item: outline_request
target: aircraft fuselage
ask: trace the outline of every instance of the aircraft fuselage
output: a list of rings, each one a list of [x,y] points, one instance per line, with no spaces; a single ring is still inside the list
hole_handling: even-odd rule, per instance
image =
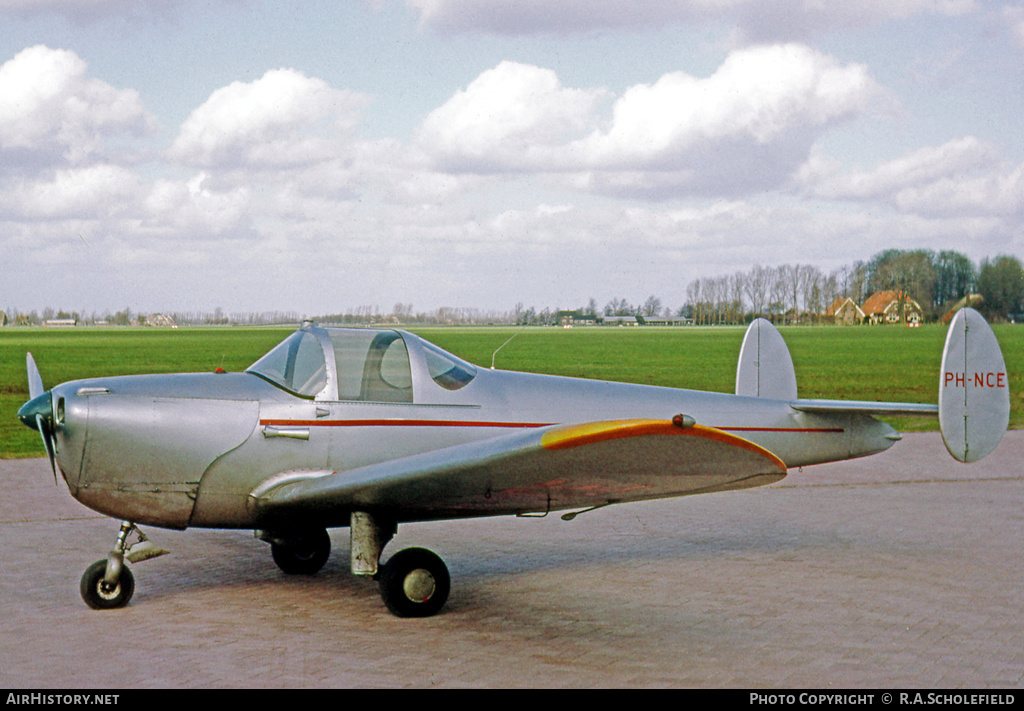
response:
[[[432,390],[410,403],[312,399],[295,396],[250,373],[134,376],[76,381],[57,386],[51,392],[56,415],[57,462],[73,496],[91,508],[117,518],[164,527],[248,528],[259,525],[252,492],[312,471],[342,471],[496,436],[519,429],[590,421],[645,418],[668,420],[678,413],[690,416],[698,423],[743,437],[773,452],[790,468],[875,454],[893,445],[894,429],[866,415],[825,415],[801,412],[782,401],[678,389],[479,369],[472,381],[455,391]]]

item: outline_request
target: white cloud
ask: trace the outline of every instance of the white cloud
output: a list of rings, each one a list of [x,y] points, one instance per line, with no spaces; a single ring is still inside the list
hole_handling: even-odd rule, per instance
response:
[[[727,27],[736,27],[746,38],[757,40],[801,39],[830,30],[876,24],[893,19],[904,19],[917,15],[960,15],[977,9],[974,0],[850,0],[840,3],[809,2],[805,0],[650,0],[646,2],[622,2],[618,0],[564,0],[560,2],[537,2],[533,0],[405,0],[419,14],[421,23],[442,32],[483,32],[511,36],[537,33],[574,34],[612,29],[658,29],[670,25],[718,22]]]
[[[455,171],[486,171],[501,168],[528,167],[532,169],[543,169],[543,163],[550,158],[550,149],[581,133],[594,124],[596,105],[608,95],[605,90],[582,90],[563,87],[553,70],[507,61],[485,72],[447,102],[426,117],[419,132],[419,144]]]
[[[996,169],[982,175],[958,176],[945,177],[925,185],[909,187],[898,192],[893,200],[902,211],[923,215],[959,217],[978,216],[992,217],[1003,216],[1014,218],[1019,224],[1024,216],[1024,164],[1007,169]]]
[[[999,160],[995,147],[983,143],[973,136],[952,140],[940,146],[920,149],[897,159],[882,163],[868,171],[857,171],[842,175],[823,176],[807,175],[802,180],[812,184],[813,193],[820,197],[867,199],[881,197],[890,197],[900,190],[980,168],[990,167]]]
[[[703,79],[681,72],[666,74],[653,84],[631,86],[614,103],[610,119],[598,113],[609,94],[606,89],[574,89],[563,87],[552,70],[506,62],[486,72],[425,119],[419,135],[419,146],[451,172],[506,172],[563,173],[575,188],[601,193],[645,195],[651,197],[720,191],[733,193],[781,186],[806,158],[817,135],[838,122],[867,112],[884,91],[870,78],[864,65],[842,65],[833,58],[800,45],[773,45],[734,50],[712,76]]]
[[[655,164],[676,163],[701,143],[729,143],[737,140],[750,146],[771,144],[795,133],[805,135],[836,121],[865,112],[880,91],[863,65],[842,66],[834,59],[803,46],[793,44],[755,47],[732,52],[713,76],[703,80],[679,71],[665,75],[654,84],[631,87],[615,104],[613,124],[607,132],[594,134],[582,144],[590,162],[601,164]]]
[[[232,166],[284,166],[317,163],[337,156],[339,138],[356,124],[356,109],[365,103],[366,97],[350,91],[333,89],[322,79],[308,77],[292,69],[270,70],[261,78],[250,83],[236,82],[214,92],[205,103],[191,113],[182,126],[169,152],[172,159],[191,165],[210,166],[221,164]]]
[[[0,4],[0,16],[9,16],[25,18],[54,15],[82,22],[87,22],[106,17],[116,16],[139,17],[145,16],[158,17],[166,17],[178,10],[183,3],[179,0],[3,0]]]
[[[217,191],[206,185],[208,175],[202,172],[185,181],[174,181],[163,179],[155,181],[144,201],[146,224],[172,230],[180,236],[207,236],[221,234],[242,225],[252,206],[252,193],[248,188],[240,187]]]
[[[156,122],[142,105],[137,92],[133,90],[119,90],[100,80],[88,77],[86,63],[73,52],[38,45],[23,50],[0,67],[0,150],[13,162],[21,155],[37,162],[65,161],[80,163],[93,157],[105,140],[139,135],[154,129]]]
[[[934,216],[949,215],[1019,215],[1024,209],[1024,166],[1006,166],[997,147],[983,142],[973,136],[966,136],[935,147],[926,147],[893,160],[881,163],[870,170],[840,173],[837,167],[817,158],[805,169],[800,179],[805,188],[816,197],[840,200],[884,201],[903,212]]]
[[[140,190],[137,178],[132,172],[114,165],[102,164],[83,168],[57,169],[51,178],[8,184],[0,195],[0,204],[8,218],[61,220],[72,219],[105,219],[128,211],[137,198]]]
[[[1008,27],[1010,31],[1012,38],[1018,49],[1024,51],[1024,7],[1016,6],[1007,6],[1002,9],[1001,17]]]

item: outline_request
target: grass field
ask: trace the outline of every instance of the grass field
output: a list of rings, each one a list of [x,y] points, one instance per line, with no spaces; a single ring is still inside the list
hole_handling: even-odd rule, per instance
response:
[[[738,327],[696,328],[544,328],[456,327],[409,329],[479,366],[490,367],[492,355],[514,333],[515,337],[497,353],[495,364],[498,368],[732,393],[743,329]],[[28,398],[24,353],[32,351],[46,387],[77,378],[146,373],[209,372],[220,366],[229,371],[242,371],[291,331],[287,328],[99,329],[31,329],[9,328],[0,330],[0,458],[44,456],[38,434],[19,424],[15,412]],[[932,325],[914,329],[894,327],[797,327],[781,329],[793,356],[801,397],[927,402],[935,403],[945,327]],[[1011,428],[1024,428],[1024,326],[997,325],[994,329],[1002,347],[1009,374],[1011,393]],[[902,430],[937,429],[937,420],[892,420]]]

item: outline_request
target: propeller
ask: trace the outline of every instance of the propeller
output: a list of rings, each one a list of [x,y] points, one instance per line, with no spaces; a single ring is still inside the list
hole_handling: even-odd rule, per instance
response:
[[[26,356],[27,365],[30,400],[35,398],[44,393],[44,388],[41,376],[30,351]]]
[[[55,458],[54,423],[53,403],[50,392],[44,390],[42,379],[31,353],[28,352],[26,360],[30,400],[19,409],[18,416],[22,423],[31,428],[39,431],[53,471],[55,484],[57,483],[57,476]]]

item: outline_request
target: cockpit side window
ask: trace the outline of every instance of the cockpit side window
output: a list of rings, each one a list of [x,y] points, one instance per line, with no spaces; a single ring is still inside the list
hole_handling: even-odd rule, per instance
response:
[[[348,330],[331,331],[338,376],[339,399],[378,402],[396,402],[411,403],[413,399],[411,370],[407,348],[400,334],[394,331]]]
[[[430,377],[439,385],[448,390],[459,390],[473,380],[476,374],[476,367],[455,357],[428,343],[423,342],[423,350]]]
[[[306,331],[297,331],[283,341],[246,370],[287,391],[300,396],[311,399],[321,392],[327,384],[326,365],[322,346],[314,335]]]

